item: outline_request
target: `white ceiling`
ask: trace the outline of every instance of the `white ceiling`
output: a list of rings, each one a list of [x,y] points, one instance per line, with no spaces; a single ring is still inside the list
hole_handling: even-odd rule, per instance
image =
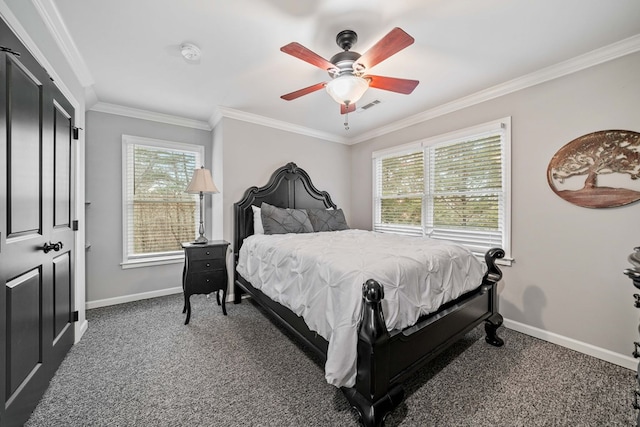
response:
[[[640,0],[630,0],[232,0],[31,0],[49,15],[50,25],[67,50],[83,83],[99,102],[172,115],[212,123],[221,109],[269,121],[285,123],[347,141],[445,104],[633,37],[634,50],[640,50]],[[356,30],[359,40],[352,50],[363,53],[394,27],[400,27],[415,38],[415,43],[375,67],[374,74],[419,80],[420,84],[410,96],[370,88],[357,105],[380,99],[380,104],[366,111],[349,114],[350,130],[346,131],[336,103],[322,90],[291,101],[280,100],[280,95],[330,79],[327,73],[278,49],[295,40],[328,60],[341,50],[335,43],[335,35],[342,29]],[[190,41],[200,47],[203,56],[198,63],[189,63],[179,54],[179,44]]]

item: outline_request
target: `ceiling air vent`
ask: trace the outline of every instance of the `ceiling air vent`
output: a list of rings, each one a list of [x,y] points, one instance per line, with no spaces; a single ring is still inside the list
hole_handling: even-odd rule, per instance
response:
[[[357,112],[363,112],[375,106],[376,105],[381,103],[381,101],[379,100],[375,100],[357,109]]]

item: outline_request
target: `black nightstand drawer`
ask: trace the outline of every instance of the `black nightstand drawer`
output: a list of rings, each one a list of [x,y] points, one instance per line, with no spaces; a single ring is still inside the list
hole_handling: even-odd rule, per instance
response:
[[[194,273],[189,276],[187,286],[191,294],[207,294],[227,287],[227,277],[226,270],[222,269],[218,269],[207,272]]]
[[[190,260],[199,260],[224,259],[226,256],[227,247],[225,244],[224,246],[206,247],[193,247],[189,248],[188,256]]]
[[[192,273],[212,271],[212,270],[221,269],[225,267],[225,259],[206,259],[208,260],[196,261],[190,262],[189,267],[189,272]]]

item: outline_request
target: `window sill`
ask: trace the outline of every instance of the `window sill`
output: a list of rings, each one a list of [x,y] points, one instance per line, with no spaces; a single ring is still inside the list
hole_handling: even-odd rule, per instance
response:
[[[178,255],[163,257],[145,258],[125,261],[120,264],[122,269],[126,269],[146,267],[179,263],[184,263],[184,254],[180,254],[182,255]]]
[[[499,258],[495,260],[495,264],[501,266],[512,266],[512,264],[516,261],[512,258]],[[474,254],[478,260],[482,262],[484,265],[485,261],[485,254],[481,254],[477,253],[474,252]]]
[[[506,266],[511,266],[514,261],[515,263],[515,260],[511,258],[505,258],[501,259],[497,259],[496,262],[497,265]]]

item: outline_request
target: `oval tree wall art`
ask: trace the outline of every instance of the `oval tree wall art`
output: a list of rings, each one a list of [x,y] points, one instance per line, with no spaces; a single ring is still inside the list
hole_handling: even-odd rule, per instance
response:
[[[584,135],[563,146],[552,158],[547,169],[547,178],[550,187],[558,196],[571,203],[587,208],[601,208],[622,206],[640,200],[640,150],[640,133],[621,130],[604,130]]]

